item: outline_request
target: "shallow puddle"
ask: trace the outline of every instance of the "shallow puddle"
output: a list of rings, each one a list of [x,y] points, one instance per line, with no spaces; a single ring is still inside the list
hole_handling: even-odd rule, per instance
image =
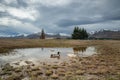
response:
[[[24,61],[31,61],[35,63],[39,63],[38,62],[40,63],[45,62],[49,63],[53,62],[52,63],[64,61],[68,61],[71,57],[84,57],[93,56],[91,55],[96,54],[96,50],[95,47],[91,46],[92,47],[82,47],[66,48],[32,48],[18,49],[14,49],[12,52],[0,54],[0,65],[2,65],[7,63],[11,63],[22,62],[19,64],[23,65],[25,64]]]

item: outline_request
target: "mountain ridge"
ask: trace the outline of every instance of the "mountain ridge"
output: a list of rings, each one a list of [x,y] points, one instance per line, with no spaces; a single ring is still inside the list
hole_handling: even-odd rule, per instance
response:
[[[89,36],[89,38],[96,39],[120,39],[120,31],[118,30],[115,31],[114,29],[114,31],[110,30],[101,30],[99,31],[98,31],[93,34]]]
[[[20,34],[12,36],[1,36],[0,38],[16,38],[20,39],[25,38],[32,39],[36,39],[40,38],[40,34],[42,33],[38,32],[37,33],[27,34]],[[47,33],[45,35],[47,40],[48,39],[53,39],[57,38],[55,39],[60,38],[70,38],[70,36],[69,35],[65,35],[60,33],[57,34]]]

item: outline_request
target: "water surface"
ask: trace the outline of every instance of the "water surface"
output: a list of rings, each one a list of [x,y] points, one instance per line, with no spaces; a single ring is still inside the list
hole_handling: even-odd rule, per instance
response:
[[[26,61],[31,61],[35,63],[47,62],[49,63],[53,62],[51,63],[55,62],[68,61],[71,56],[68,55],[76,55],[73,57],[84,57],[93,56],[91,55],[96,54],[96,50],[95,47],[91,46],[92,47],[82,47],[66,48],[32,48],[18,49],[14,49],[12,52],[0,54],[0,65],[2,65],[8,63],[12,63]],[[56,53],[60,52],[60,55],[53,56],[51,57],[52,54],[58,54]]]

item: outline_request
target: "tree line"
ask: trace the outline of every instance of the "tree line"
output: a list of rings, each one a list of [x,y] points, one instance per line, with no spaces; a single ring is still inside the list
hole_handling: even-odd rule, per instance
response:
[[[72,34],[72,39],[87,39],[88,38],[88,34],[86,30],[83,28],[75,27]],[[40,39],[45,39],[45,33],[43,29],[42,29],[40,37]]]

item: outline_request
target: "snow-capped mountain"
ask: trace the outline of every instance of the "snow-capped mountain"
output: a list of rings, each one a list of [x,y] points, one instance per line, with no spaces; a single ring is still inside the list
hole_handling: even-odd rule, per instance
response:
[[[39,32],[35,32],[37,33],[27,34],[21,34],[9,36],[3,36],[5,35],[0,36],[2,38],[24,38],[35,39],[40,38],[40,34],[42,33]],[[46,39],[51,39],[54,38],[52,39],[59,38],[70,38],[70,35],[63,33],[53,34],[55,33],[47,33],[45,34],[46,36],[45,35]]]

